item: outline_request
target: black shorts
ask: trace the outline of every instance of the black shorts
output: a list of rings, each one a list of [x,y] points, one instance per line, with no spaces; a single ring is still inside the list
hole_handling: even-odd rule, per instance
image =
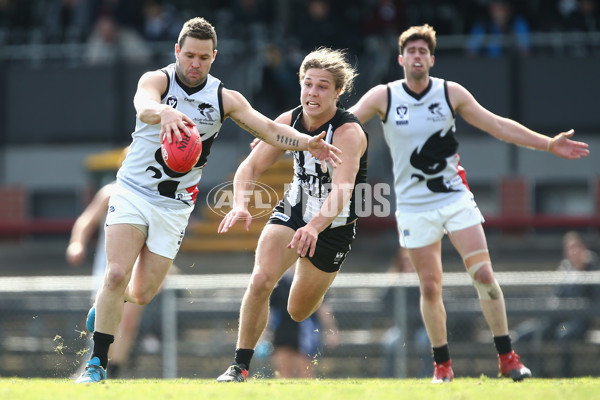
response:
[[[356,221],[336,228],[328,228],[319,233],[314,256],[306,256],[317,268],[325,272],[334,272],[339,271],[351,248],[351,244],[356,235]],[[286,199],[280,201],[274,209],[272,215],[266,224],[274,224],[286,226],[296,230],[306,225],[302,217],[301,203],[291,208],[291,216],[284,213]],[[286,209],[290,209],[289,203]]]

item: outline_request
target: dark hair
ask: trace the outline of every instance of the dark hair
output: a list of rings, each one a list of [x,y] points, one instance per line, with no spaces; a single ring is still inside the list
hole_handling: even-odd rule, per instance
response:
[[[195,17],[185,22],[179,35],[178,40],[178,44],[180,48],[183,46],[185,40],[188,36],[194,38],[202,40],[206,40],[210,39],[213,43],[213,50],[217,49],[217,35],[215,29],[208,21],[201,17]]]
[[[435,51],[436,45],[436,32],[429,24],[425,24],[420,26],[413,26],[408,29],[402,33],[399,37],[398,43],[399,47],[399,53],[402,54],[405,47],[408,42],[419,40],[424,40],[427,44],[431,55],[433,55]]]

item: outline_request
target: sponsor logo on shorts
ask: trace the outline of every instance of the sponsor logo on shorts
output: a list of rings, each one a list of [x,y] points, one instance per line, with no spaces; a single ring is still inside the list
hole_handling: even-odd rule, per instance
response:
[[[115,212],[115,207],[111,205],[110,207],[109,205],[108,213],[112,213]]]
[[[279,212],[274,212],[272,215],[272,216],[286,222],[291,218],[289,216],[283,213]]]
[[[333,264],[339,264],[339,263],[344,257],[346,253],[344,252],[337,252],[336,256],[335,256]]]
[[[410,236],[410,230],[408,229],[404,229],[403,232],[403,236],[407,237]]]

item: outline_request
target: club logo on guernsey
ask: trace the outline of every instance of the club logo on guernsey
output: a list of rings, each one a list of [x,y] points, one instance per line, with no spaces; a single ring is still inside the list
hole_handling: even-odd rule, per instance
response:
[[[435,102],[428,106],[428,109],[433,116],[434,117],[428,117],[427,120],[430,121],[442,121],[446,119],[446,115],[443,111],[442,107],[439,102]]]
[[[201,118],[194,118],[194,121],[199,124],[206,125],[213,125],[217,119],[216,116],[217,111],[211,104],[205,103],[200,103],[197,108],[200,113]]]
[[[173,108],[177,108],[178,100],[176,96],[172,95],[167,98],[166,103],[169,106]]]
[[[396,108],[395,119],[396,125],[407,125],[409,121],[409,109],[407,105],[403,104],[402,104],[397,107]]]

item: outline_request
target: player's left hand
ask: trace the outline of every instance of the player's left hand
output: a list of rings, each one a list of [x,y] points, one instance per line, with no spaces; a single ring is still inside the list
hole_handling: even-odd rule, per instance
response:
[[[568,139],[574,135],[574,130],[572,129],[568,131],[560,133],[552,138],[547,150],[558,156],[567,159],[577,159],[585,157],[589,154],[588,144],[583,142],[575,141]]]
[[[292,248],[297,248],[297,252],[301,257],[305,257],[308,254],[311,258],[315,254],[316,244],[319,232],[315,229],[308,225],[304,226],[304,227],[297,229],[294,236],[291,241],[286,248],[294,249]]]
[[[244,226],[246,231],[248,231],[250,227],[252,220],[252,216],[247,209],[234,208],[227,213],[221,222],[218,229],[218,233],[224,233],[228,231],[238,220],[244,220],[245,222]]]
[[[314,157],[320,160],[322,163],[327,162],[335,168],[342,162],[339,157],[342,153],[342,151],[336,147],[324,141],[323,139],[327,133],[324,131],[318,135],[311,138],[308,143],[308,150],[312,155]]]

